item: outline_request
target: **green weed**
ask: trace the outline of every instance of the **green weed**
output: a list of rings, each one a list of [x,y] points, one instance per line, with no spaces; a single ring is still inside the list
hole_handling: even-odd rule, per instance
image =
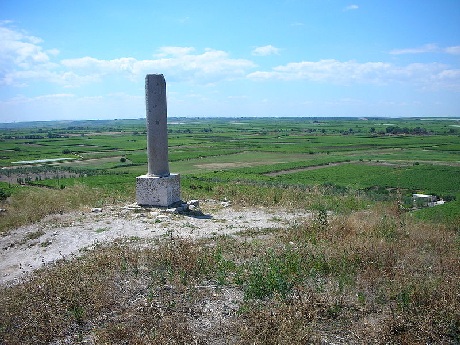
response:
[[[253,299],[263,299],[277,293],[284,297],[290,293],[297,280],[297,276],[301,273],[301,257],[295,251],[287,251],[280,254],[270,253],[265,257],[251,265],[249,269],[250,271],[247,285],[245,293],[246,298]]]

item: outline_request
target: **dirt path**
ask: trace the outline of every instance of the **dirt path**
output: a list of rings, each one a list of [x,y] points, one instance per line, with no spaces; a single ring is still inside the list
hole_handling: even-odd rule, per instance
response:
[[[213,200],[200,203],[203,216],[193,216],[179,214],[157,209],[143,209],[133,205],[122,205],[107,207],[101,210],[86,210],[60,215],[50,216],[35,224],[14,229],[0,239],[0,284],[6,285],[18,282],[30,272],[41,267],[49,265],[58,260],[71,258],[79,255],[101,243],[107,243],[120,239],[126,242],[135,242],[141,239],[154,239],[164,236],[170,236],[186,238],[197,238],[236,233],[245,230],[260,230],[269,228],[284,227],[302,218],[309,218],[310,214],[300,211],[263,208],[237,208]]]

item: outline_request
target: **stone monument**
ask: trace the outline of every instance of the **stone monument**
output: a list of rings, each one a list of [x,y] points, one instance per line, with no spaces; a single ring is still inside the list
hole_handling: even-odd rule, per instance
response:
[[[150,74],[146,76],[145,85],[146,105],[147,143],[148,165],[148,174],[136,177],[136,200],[139,205],[144,206],[169,206],[181,200],[180,197],[180,176],[177,174],[170,174],[169,170],[168,155],[167,116],[166,85],[165,77],[161,74]]]

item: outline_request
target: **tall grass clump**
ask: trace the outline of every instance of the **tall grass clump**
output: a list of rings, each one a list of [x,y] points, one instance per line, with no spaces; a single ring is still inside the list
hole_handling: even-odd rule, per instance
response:
[[[54,189],[31,187],[25,187],[11,195],[7,200],[3,202],[3,207],[7,211],[0,216],[0,233],[3,233],[12,228],[27,224],[36,222],[48,215],[74,210],[86,205],[88,206],[101,204],[109,200],[100,189],[91,188],[81,184],[61,189]]]
[[[237,182],[221,182],[188,177],[182,183],[182,190],[183,198],[211,198],[219,200],[231,200],[235,205],[246,206],[286,207],[295,208],[316,209],[314,210],[325,209],[340,212],[347,212],[364,208],[372,202],[365,194],[358,191],[348,190],[345,193],[343,189],[332,188],[330,185],[318,186],[300,186],[277,184]]]

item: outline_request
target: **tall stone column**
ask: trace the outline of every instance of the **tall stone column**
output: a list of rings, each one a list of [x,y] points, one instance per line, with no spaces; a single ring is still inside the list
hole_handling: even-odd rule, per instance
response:
[[[145,85],[147,132],[148,169],[148,174],[153,176],[164,177],[169,176],[168,151],[167,119],[166,83],[163,75],[159,74],[146,75]]]
[[[146,76],[145,84],[146,106],[147,142],[148,166],[148,171],[146,175],[142,175],[136,178],[136,199],[138,204],[144,206],[169,206],[176,202],[180,201],[180,176],[177,174],[171,174],[169,170],[168,156],[167,119],[166,84],[164,76],[160,74],[152,74]]]

